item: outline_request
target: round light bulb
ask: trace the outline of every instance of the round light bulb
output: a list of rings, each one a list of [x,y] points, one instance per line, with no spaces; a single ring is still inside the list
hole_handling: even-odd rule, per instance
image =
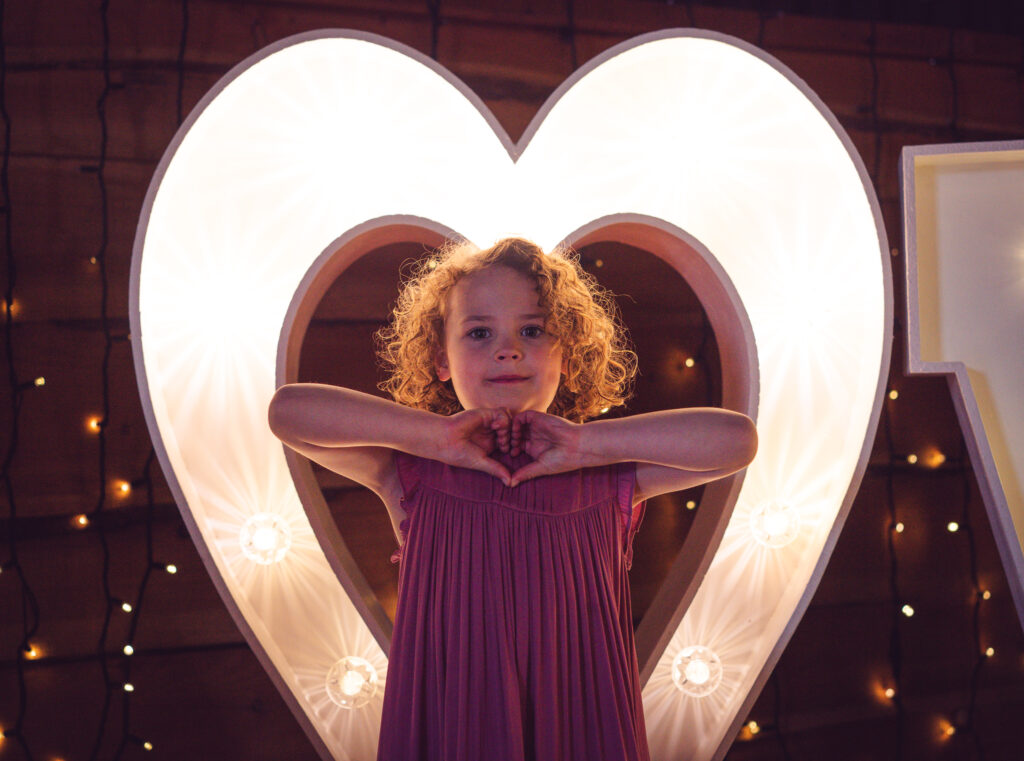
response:
[[[133,608],[129,602],[126,601],[121,604],[121,608],[124,612],[128,613],[132,612]]]
[[[33,382],[36,387],[41,387],[45,385],[45,377],[41,376],[35,378]]]
[[[131,484],[128,482],[123,480],[116,483],[116,490],[122,495],[128,495],[131,491]]]
[[[989,646],[985,651],[985,653],[986,657],[990,657],[994,656],[995,652],[994,647]]]
[[[905,529],[905,525],[901,522],[897,522],[894,528],[897,533],[903,533]]]
[[[768,547],[777,548],[787,545],[795,539],[799,533],[800,523],[799,513],[791,506],[784,502],[773,500],[759,504],[752,512],[750,516],[750,528],[755,540]]]
[[[349,709],[357,709],[367,704],[377,694],[378,676],[377,671],[370,662],[363,658],[355,656],[348,656],[337,661],[328,672],[325,679],[325,685],[329,698],[338,706]]]
[[[752,720],[746,725],[751,735],[757,735],[760,731],[760,726],[756,721]]]
[[[123,653],[127,656],[131,656],[134,652],[134,647],[130,644],[126,644],[123,648]]]
[[[292,543],[291,530],[283,517],[270,513],[263,512],[254,515],[247,519],[239,534],[239,541],[243,554],[250,560],[261,565],[269,565],[280,561],[288,552]]]
[[[84,514],[79,514],[74,517],[72,522],[75,527],[80,528],[84,528],[88,526],[90,522],[88,516]]]
[[[146,740],[143,744],[143,748],[147,751],[149,751],[153,750],[153,746],[151,742],[147,741]]]
[[[989,600],[991,597],[991,592],[988,590],[984,590],[981,594],[982,599],[985,600]]]
[[[889,699],[893,699],[896,693],[894,688],[889,687],[884,690],[885,697]]]
[[[692,510],[696,509],[698,503],[694,500],[688,500],[686,503],[686,507],[688,510]]]
[[[167,564],[165,567],[166,572],[173,575],[177,573],[178,569],[176,565],[172,564]]]
[[[956,533],[959,529],[959,524],[955,521],[950,521],[947,525],[947,530],[951,533]]]
[[[688,357],[685,361],[684,363],[687,368],[692,368],[695,366],[695,362],[694,358],[690,357]]]
[[[918,461],[918,456],[912,453],[907,456],[907,462],[910,464],[916,464]]]
[[[908,604],[904,604],[901,609],[902,613],[908,618],[913,616],[915,611],[912,606]]]
[[[672,678],[678,689],[694,697],[705,697],[715,691],[721,683],[723,670],[721,661],[715,652],[706,647],[697,645],[683,648],[673,661]]]
[[[99,432],[101,428],[100,422],[100,418],[96,416],[89,416],[86,421],[86,425],[87,429],[91,432]]]
[[[130,693],[134,691],[134,685],[131,683],[124,683],[123,688],[124,691]]]
[[[898,399],[899,394],[897,390],[895,389],[891,389],[893,390],[890,390],[888,395],[891,400],[895,400]]]

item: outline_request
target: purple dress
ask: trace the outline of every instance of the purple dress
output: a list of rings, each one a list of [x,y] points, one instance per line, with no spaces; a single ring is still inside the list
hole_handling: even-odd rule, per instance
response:
[[[398,599],[383,706],[378,761],[626,761],[649,760],[632,626],[628,577],[632,539],[643,515],[643,505],[631,510],[635,479],[635,462],[581,470],[529,480],[511,490],[491,475],[397,452],[395,456],[408,516],[400,528],[406,540],[401,550]],[[524,455],[504,462],[513,470],[530,459]]]

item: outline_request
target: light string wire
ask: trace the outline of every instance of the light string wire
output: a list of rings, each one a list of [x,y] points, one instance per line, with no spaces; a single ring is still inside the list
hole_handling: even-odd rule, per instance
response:
[[[439,32],[442,21],[440,8],[441,0],[426,0],[427,9],[429,14],[431,27],[430,31],[431,35],[430,40],[430,57],[437,62],[438,58],[438,50]]]
[[[155,497],[152,470],[155,460],[155,448],[151,447],[137,484],[144,486],[146,495],[145,543],[146,549],[146,562],[138,590],[132,603],[132,614],[128,632],[122,652],[125,681],[131,683],[133,662],[140,653],[133,648],[143,608],[145,595],[153,570],[158,567],[154,554],[153,532],[155,513]],[[176,88],[176,125],[180,127],[183,120],[183,99],[185,76],[185,59],[187,48],[189,25],[189,0],[181,0],[181,30],[176,60],[177,83]],[[153,746],[132,732],[131,713],[131,693],[125,692],[122,702],[122,719],[123,735],[114,757],[114,761],[120,758],[130,743],[141,745],[148,750]]]
[[[568,43],[570,55],[570,73],[575,72],[579,65],[575,15],[575,0],[566,0],[566,14],[567,22],[564,31],[564,37]]]
[[[961,131],[959,127],[959,97],[958,82],[956,74],[956,28],[955,23],[951,23],[948,32],[947,69],[950,81],[951,91],[951,111],[949,127],[952,142],[961,142]]]
[[[975,722],[977,697],[981,677],[987,661],[988,657],[982,646],[981,631],[981,609],[983,598],[983,592],[978,575],[978,560],[973,526],[971,520],[972,485],[971,470],[967,465],[966,450],[966,443],[961,440],[961,450],[959,458],[963,480],[962,505],[960,524],[968,545],[970,578],[974,597],[972,608],[972,631],[975,656],[970,680],[969,695],[962,728],[972,738],[977,761],[984,761],[985,755],[982,740]]]
[[[105,176],[109,135],[106,111],[107,100],[111,91],[109,0],[101,0],[100,15],[103,42],[102,53],[103,87],[97,101],[96,107],[100,130],[99,156],[95,171],[100,199],[100,239],[95,259],[100,275],[100,323],[104,338],[104,346],[101,366],[102,396],[101,410],[97,433],[97,465],[98,491],[96,504],[91,515],[102,554],[102,584],[105,607],[103,622],[97,639],[96,652],[104,687],[104,692],[95,739],[89,758],[95,761],[99,756],[107,730],[114,687],[107,650],[107,641],[115,606],[110,580],[110,550],[103,518],[107,497],[107,433],[110,417],[109,365],[114,342],[109,319],[109,285],[107,265],[107,251],[109,240],[109,202]]]
[[[889,463],[885,468],[886,490],[886,502],[888,510],[887,545],[889,563],[890,619],[890,632],[888,654],[890,665],[891,686],[894,691],[891,701],[896,710],[896,761],[904,758],[905,731],[905,710],[903,702],[902,675],[902,653],[901,623],[903,618],[899,577],[899,566],[896,548],[896,537],[899,532],[895,493],[895,452],[890,405],[893,401],[887,396],[887,401],[882,408],[882,427],[886,441]]]
[[[9,169],[11,153],[11,121],[7,106],[7,92],[6,29],[4,21],[6,14],[6,2],[0,0],[0,116],[3,122],[3,157],[0,166],[0,190],[4,223],[3,239],[6,253],[7,277],[4,299],[4,322],[5,352],[10,393],[10,424],[8,440],[2,463],[2,476],[8,507],[8,560],[0,566],[4,576],[16,574],[20,588],[22,637],[14,657],[18,688],[17,713],[13,727],[2,727],[3,739],[16,739],[27,761],[35,761],[24,733],[24,724],[28,706],[28,690],[25,672],[25,655],[30,651],[31,641],[39,627],[39,608],[36,596],[19,561],[18,550],[18,519],[16,498],[12,475],[12,468],[19,442],[21,406],[24,392],[35,388],[34,382],[20,383],[16,365],[14,345],[14,294],[17,272],[12,230],[13,218],[9,181]]]

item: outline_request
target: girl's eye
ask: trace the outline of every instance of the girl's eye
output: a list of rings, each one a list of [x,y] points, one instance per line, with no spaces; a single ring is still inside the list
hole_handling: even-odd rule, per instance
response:
[[[527,326],[522,329],[522,334],[528,338],[538,338],[545,334],[544,327],[532,325],[534,326]]]
[[[476,339],[486,339],[489,335],[489,329],[481,327],[477,327],[470,330],[467,335],[471,338]]]

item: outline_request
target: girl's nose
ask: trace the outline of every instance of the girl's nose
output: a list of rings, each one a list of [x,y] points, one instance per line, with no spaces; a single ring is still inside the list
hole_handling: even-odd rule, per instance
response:
[[[504,347],[496,351],[495,358],[499,361],[512,361],[521,359],[522,353],[520,349],[513,344],[506,344]]]

